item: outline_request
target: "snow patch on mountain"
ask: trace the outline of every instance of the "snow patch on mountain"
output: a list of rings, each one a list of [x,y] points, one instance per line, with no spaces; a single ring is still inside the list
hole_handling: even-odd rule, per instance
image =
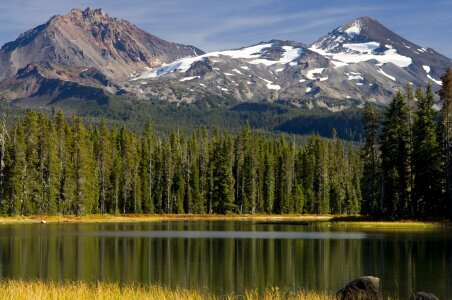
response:
[[[261,77],[259,77],[259,78],[267,83],[267,88],[271,90],[280,90],[281,88],[281,86],[277,85],[272,82]]]
[[[282,47],[285,51],[279,61],[279,63],[284,64],[290,63],[299,57],[303,54],[303,49],[297,48],[295,48],[291,46],[282,46]]]
[[[361,26],[361,22],[358,20],[357,19],[351,26],[344,30],[345,34],[346,32],[350,38],[354,38],[356,36],[360,34],[362,25]]]
[[[429,74],[431,70],[430,66],[423,65],[423,69],[425,70],[427,74]]]
[[[442,86],[442,81],[438,80],[437,80],[430,76],[432,75],[429,74],[427,75],[428,79],[429,79],[436,83],[437,84]]]
[[[380,44],[377,42],[370,42],[366,43],[361,43],[347,44],[343,44],[343,48],[347,48],[360,53],[363,54],[371,53],[376,49],[380,47]]]
[[[316,68],[312,70],[309,70],[306,76],[307,78],[311,80],[315,80],[317,78],[313,75],[315,74],[319,74],[321,75],[325,68]]]
[[[151,69],[149,68],[141,74],[136,79],[140,79],[160,77],[160,76],[174,72],[185,72],[190,69],[193,63],[201,61],[208,58],[226,56],[235,59],[250,59],[249,64],[262,64],[266,66],[271,66],[277,64],[287,64],[300,57],[303,53],[303,49],[297,48],[290,46],[282,46],[283,51],[281,58],[278,60],[270,60],[261,56],[266,53],[266,49],[273,47],[273,43],[266,43],[239,49],[213,52],[195,57],[184,58],[161,66],[160,67]],[[250,70],[245,66],[240,67],[245,70]],[[240,74],[238,70],[235,69],[234,72]],[[212,60],[213,63],[218,62]]]
[[[331,63],[337,68],[345,66],[347,66],[350,64],[342,62],[341,61],[331,60]]]
[[[192,80],[196,78],[200,78],[200,76],[194,76],[192,77],[186,77],[179,80],[179,81],[184,82],[184,81],[188,81]]]
[[[322,75],[322,74],[325,69],[326,68],[316,68],[312,70],[309,70],[306,76],[307,78],[311,80],[315,80],[319,79],[321,81],[325,81],[329,79],[329,77],[328,76],[324,77],[319,76],[315,76],[316,74],[318,75]]]
[[[380,68],[378,71],[380,73],[390,79],[394,81],[396,81],[396,78],[395,77],[390,75],[386,73]]]
[[[358,75],[348,75],[348,79],[349,81],[352,80],[359,80],[363,81],[364,79],[362,76]]]
[[[330,59],[331,59],[333,64],[337,61],[348,64],[368,61],[373,59],[381,63],[392,63],[400,67],[408,67],[412,63],[412,59],[408,57],[398,54],[396,49],[387,49],[384,53],[380,54],[372,53],[368,53],[369,49],[375,50],[374,45],[370,44],[372,43],[348,44],[344,44],[348,48],[356,51],[357,48],[359,53],[341,52],[334,53],[326,51],[318,47],[318,45],[314,45],[309,48],[310,50]],[[364,50],[368,52],[359,52]]]

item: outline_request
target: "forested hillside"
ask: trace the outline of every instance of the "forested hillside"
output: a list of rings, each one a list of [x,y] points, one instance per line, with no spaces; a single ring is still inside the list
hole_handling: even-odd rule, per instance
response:
[[[103,123],[100,127],[86,128],[80,117],[74,117],[67,121],[61,112],[50,118],[44,114],[31,111],[13,129],[3,123],[1,131],[1,209],[4,214],[76,214],[103,213],[315,213],[358,213],[360,209],[360,195],[361,161],[357,150],[336,138],[328,140],[313,134],[302,148],[284,138],[269,139],[254,133],[247,126],[239,135],[232,135],[216,130],[212,132],[201,129],[191,136],[187,137],[179,131],[173,132],[169,138],[158,138],[149,124],[140,136],[123,127],[119,130],[109,128]]]
[[[0,209],[3,214],[15,215],[46,214],[135,213],[264,213],[365,214],[394,219],[450,216],[452,188],[450,141],[452,109],[452,69],[442,77],[443,86],[439,92],[443,107],[438,115],[434,109],[434,95],[431,87],[414,91],[408,86],[405,92],[396,94],[383,116],[370,103],[364,110],[364,142],[361,148],[339,139],[334,131],[330,140],[313,134],[301,145],[289,137],[270,138],[245,126],[240,133],[233,134],[217,129],[199,128],[189,135],[177,130],[168,135],[157,134],[150,122],[140,134],[123,126],[118,129],[103,122],[98,126],[87,126],[78,115],[67,119],[62,112],[56,112],[50,117],[42,112],[29,111],[23,118],[12,122],[4,117],[0,127]]]

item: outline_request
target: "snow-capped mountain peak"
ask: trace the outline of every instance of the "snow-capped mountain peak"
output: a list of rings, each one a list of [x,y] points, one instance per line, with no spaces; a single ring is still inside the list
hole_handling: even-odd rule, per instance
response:
[[[100,91],[108,99],[104,92],[130,96],[139,99],[190,103],[205,98],[233,101],[258,102],[276,101],[309,108],[316,106],[333,110],[340,110],[367,101],[385,103],[389,101],[394,92],[408,84],[421,88],[428,82],[439,89],[441,75],[452,61],[429,48],[421,47],[401,37],[369,17],[358,18],[338,27],[309,46],[298,42],[274,40],[236,49],[205,53],[195,47],[165,41],[142,30],[127,21],[109,17],[104,11],[89,9],[83,10],[75,9],[66,15],[53,17],[49,22],[23,34],[15,41],[5,44],[0,50],[0,87],[8,99],[30,101],[51,101],[65,97],[78,97],[82,99],[98,99]]]
[[[332,63],[339,67],[353,63],[375,60],[377,65],[392,63],[402,68],[407,67],[412,63],[411,57],[401,54],[396,47],[401,39],[376,21],[368,17],[364,17],[355,20],[334,30],[333,32],[325,36],[312,45],[309,49],[331,59]],[[384,39],[378,38],[383,33],[387,36],[395,37],[394,41],[389,38]]]
[[[169,101],[181,101],[192,102],[206,93],[211,93],[243,101],[277,101],[290,102],[296,105],[317,106],[333,110],[344,109],[352,105],[354,101],[388,102],[394,92],[408,84],[415,86],[424,86],[427,81],[437,87],[440,85],[439,77],[451,60],[430,49],[421,47],[401,37],[371,18],[361,17],[338,27],[309,46],[295,42],[274,40],[238,49],[213,52],[194,57],[182,59],[145,71],[123,86],[125,91],[147,97],[171,99]]]

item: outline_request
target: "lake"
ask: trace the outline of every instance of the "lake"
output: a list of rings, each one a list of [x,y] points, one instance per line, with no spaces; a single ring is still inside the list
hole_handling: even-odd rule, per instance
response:
[[[452,299],[452,230],[445,227],[420,231],[405,229],[401,231],[336,225],[325,222],[315,222],[304,224],[265,223],[250,221],[166,221],[149,223],[59,224],[21,224],[0,226],[0,277],[16,279],[40,279],[56,281],[75,280],[156,283],[171,287],[184,287],[205,290],[221,295],[231,292],[240,293],[247,289],[261,290],[276,286],[283,290],[302,289],[324,291],[336,291],[352,279],[365,275],[381,277],[381,286],[384,293],[407,298],[411,291],[429,291],[444,299]]]

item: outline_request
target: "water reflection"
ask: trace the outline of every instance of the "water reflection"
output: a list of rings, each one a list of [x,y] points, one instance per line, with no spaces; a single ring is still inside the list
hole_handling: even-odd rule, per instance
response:
[[[374,275],[382,278],[382,288],[386,291],[399,291],[399,296],[405,298],[411,291],[428,290],[445,299],[452,298],[452,239],[450,231],[412,232],[364,232],[359,229],[345,230],[337,227],[263,224],[248,222],[164,222],[150,223],[15,225],[4,225],[0,227],[0,277],[29,279],[38,278],[58,281],[71,280],[95,281],[100,280],[125,282],[158,283],[173,287],[183,287],[207,289],[220,294],[232,291],[240,293],[249,288],[263,289],[273,286],[278,286],[283,289],[308,289],[336,291],[348,281],[363,275]]]

